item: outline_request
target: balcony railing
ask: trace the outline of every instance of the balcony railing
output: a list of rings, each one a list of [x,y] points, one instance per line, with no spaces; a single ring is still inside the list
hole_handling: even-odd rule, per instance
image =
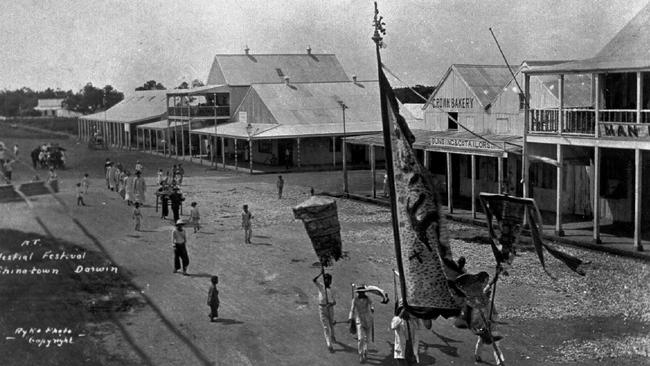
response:
[[[599,127],[601,136],[614,136],[611,132],[613,127],[618,130],[618,125],[624,125],[625,130],[631,129],[633,133],[637,128],[648,129],[646,124],[650,124],[650,110],[642,110],[640,114],[640,124],[637,120],[637,110],[599,110]],[[562,112],[563,121],[561,129],[562,133],[595,136],[596,117],[594,109],[563,109]],[[560,125],[559,110],[557,109],[531,109],[529,129],[530,133],[557,134],[560,130]],[[608,134],[603,133],[607,130]]]
[[[185,117],[189,116],[192,117],[230,117],[230,106],[191,106],[189,107],[186,106],[182,107],[168,107],[168,116]]]

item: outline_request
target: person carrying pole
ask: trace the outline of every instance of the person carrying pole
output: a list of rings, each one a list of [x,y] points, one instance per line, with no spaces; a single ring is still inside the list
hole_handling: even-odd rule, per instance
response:
[[[334,307],[336,303],[334,292],[331,288],[332,276],[324,272],[324,267],[321,267],[321,272],[312,280],[318,289],[318,297],[319,315],[321,323],[323,327],[327,347],[330,352],[334,352],[332,342],[336,342],[334,331],[334,327],[335,322],[334,317]],[[323,284],[321,285],[318,281],[318,277],[323,276]]]

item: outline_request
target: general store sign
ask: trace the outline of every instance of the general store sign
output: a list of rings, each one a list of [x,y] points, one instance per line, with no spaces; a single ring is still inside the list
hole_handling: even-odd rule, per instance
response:
[[[459,148],[479,149],[484,150],[496,150],[498,151],[503,150],[499,147],[495,146],[495,145],[484,140],[474,139],[468,139],[449,137],[432,137],[430,143],[434,146],[441,146]]]
[[[599,122],[600,134],[601,137],[609,137],[633,139],[646,139],[650,138],[650,132],[648,124],[632,124],[628,123],[624,124],[612,123],[607,123]]]
[[[441,97],[432,99],[432,104],[434,108],[462,109],[472,109],[473,107],[474,98],[468,98]]]

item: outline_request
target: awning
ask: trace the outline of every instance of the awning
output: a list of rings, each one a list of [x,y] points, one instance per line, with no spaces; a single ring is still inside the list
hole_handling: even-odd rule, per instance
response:
[[[367,123],[348,123],[344,129],[342,123],[304,124],[264,124],[252,123],[251,138],[254,140],[296,138],[324,137],[341,136],[348,134],[373,134],[380,130],[381,126],[376,122],[371,122]],[[218,125],[216,131],[216,135],[231,138],[237,138],[248,139],[248,135],[247,124],[239,122],[232,122]],[[200,129],[192,129],[192,133],[215,135],[215,128],[212,126]]]
[[[522,148],[523,140],[522,136],[506,135],[482,134],[477,136],[465,131],[436,131],[412,130],[416,140],[413,145],[414,149],[439,152],[445,152],[469,155],[477,155],[499,157],[507,157],[508,153],[513,153],[520,154]],[[373,134],[373,135],[349,137],[345,139],[347,143],[383,147],[383,134]]]
[[[650,69],[650,60],[646,59],[630,59],[608,58],[594,58],[590,59],[566,62],[553,65],[541,66],[533,66],[523,72],[529,74],[557,74],[580,73],[615,72],[642,70],[646,70]]]

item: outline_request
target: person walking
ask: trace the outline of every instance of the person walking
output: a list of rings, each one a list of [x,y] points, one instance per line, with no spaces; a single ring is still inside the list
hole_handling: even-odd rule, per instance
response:
[[[128,207],[129,206],[133,203],[134,199],[134,189],[135,177],[129,173],[127,172],[124,184],[125,186],[125,192],[124,199],[127,203]]]
[[[184,220],[177,220],[175,223],[175,227],[172,232],[172,241],[174,252],[174,272],[172,273],[177,273],[182,266],[183,274],[187,276],[187,268],[189,264],[189,259],[186,246],[187,242],[185,230],[183,228],[184,224]]]
[[[144,178],[142,177],[141,172],[136,172],[136,177],[133,184],[134,188],[133,190],[134,194],[134,201],[140,203],[141,206],[144,206],[145,201],[146,183]]]
[[[35,149],[31,151],[30,155],[34,169],[37,169],[39,160],[40,150],[40,146],[39,148],[35,148]]]
[[[171,208],[174,222],[178,221],[179,219],[179,211],[182,204],[182,201],[184,201],[184,198],[180,192],[178,187],[174,187],[171,194],[169,196],[169,200],[171,204]]]
[[[19,147],[16,143],[13,148],[13,154],[15,158],[18,158],[19,152]]]
[[[218,318],[218,309],[220,304],[219,297],[219,292],[217,288],[218,280],[218,276],[211,276],[211,285],[208,292],[208,297],[207,304],[210,308],[210,312],[209,317],[211,322],[215,322],[215,318]]]
[[[397,360],[399,365],[408,365],[407,358],[408,351],[407,348],[410,344],[412,348],[412,353],[415,358],[416,363],[419,363],[419,357],[418,353],[419,343],[419,338],[416,331],[421,328],[422,324],[420,320],[411,316],[404,308],[403,306],[399,306],[396,310],[396,314],[391,321],[391,328],[394,332],[395,339],[394,344],[394,359]]]
[[[76,192],[77,202],[77,206],[86,206],[83,200],[84,188],[83,188],[81,183],[77,183],[76,186]]]
[[[163,181],[164,179],[163,174],[163,170],[161,169],[160,168],[157,174],[157,185],[160,185]]]
[[[133,215],[132,215],[135,225],[135,231],[140,231],[141,229],[142,214],[140,210],[140,204],[136,202],[134,205]]]
[[[183,169],[182,164],[179,163],[177,169],[178,181],[178,185],[182,185],[183,180],[184,176],[184,167]]]
[[[193,227],[194,229],[194,233],[197,233],[200,229],[200,214],[197,206],[197,202],[192,202],[191,204],[190,217],[190,223]]]
[[[318,296],[319,316],[323,329],[327,347],[330,352],[334,352],[332,342],[336,342],[333,325],[335,324],[334,315],[334,307],[336,304],[335,296],[333,290],[331,289],[332,277],[330,274],[324,273],[324,270],[312,280],[318,290]],[[323,284],[318,283],[318,278],[322,275],[323,277]]]
[[[15,162],[15,160],[11,159],[4,161],[3,168],[5,177],[7,182],[11,184],[13,169],[13,165]]]
[[[106,158],[104,168],[105,175],[106,181],[107,189],[110,189],[110,177],[109,170],[112,164],[109,158]]]
[[[168,185],[163,182],[163,183],[160,184],[160,188],[158,189],[158,193],[160,197],[161,201],[161,217],[162,219],[166,219],[169,214],[169,197],[170,193],[168,189]]]
[[[137,161],[135,165],[135,171],[136,173],[139,172],[142,174],[143,168],[143,166],[140,161]]]
[[[278,191],[278,199],[282,199],[282,195],[283,191],[284,183],[283,177],[280,175],[279,174],[276,184]]]
[[[356,324],[357,340],[357,344],[359,359],[360,363],[364,363],[367,359],[368,338],[369,334],[373,332],[373,317],[374,309],[372,305],[372,301],[366,295],[365,291],[359,291],[355,290],[355,296],[352,301],[351,307],[348,319]]]
[[[245,243],[247,244],[251,244],[252,230],[252,222],[251,222],[253,217],[252,213],[248,210],[248,206],[246,203],[244,206],[243,204],[242,221],[242,227],[244,231],[245,239]]]

